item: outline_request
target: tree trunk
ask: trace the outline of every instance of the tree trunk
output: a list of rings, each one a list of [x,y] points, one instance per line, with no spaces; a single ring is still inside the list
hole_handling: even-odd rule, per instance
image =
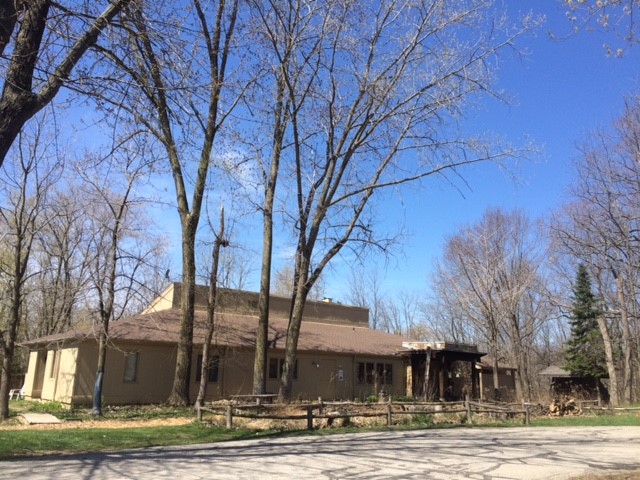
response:
[[[430,399],[429,395],[430,393],[430,376],[431,354],[431,347],[427,347],[425,357],[425,367],[423,387],[423,401],[428,402]]]
[[[34,0],[26,3],[19,30],[17,34],[13,53],[10,65],[7,71],[0,102],[0,166],[26,121],[41,109],[43,105],[39,105],[36,95],[32,92],[33,82],[33,75],[51,3],[49,0]],[[13,0],[9,0],[12,4]]]
[[[622,276],[617,275],[616,279],[616,283],[618,306],[620,310],[620,317],[622,325],[622,344],[624,360],[623,385],[623,399],[626,404],[631,404],[633,396],[632,391],[633,365],[633,353],[632,338],[630,327]]]
[[[11,383],[12,371],[12,367],[19,323],[20,323],[24,276],[26,272],[26,263],[29,256],[30,249],[27,245],[27,250],[23,258],[23,239],[19,233],[14,249],[13,256],[13,283],[11,291],[11,313],[9,322],[7,326],[6,339],[3,332],[1,338],[3,358],[2,363],[2,369],[0,381],[0,418],[5,419],[9,418],[9,395]]]
[[[495,339],[490,347],[492,358],[492,368],[493,390],[494,388],[493,394],[494,400],[499,401],[501,396],[500,391],[499,375],[498,348]]]
[[[108,328],[108,323],[102,325],[99,341],[99,348],[97,365],[96,376],[94,386],[93,403],[92,416],[102,416],[102,401],[103,383],[107,352]]]
[[[524,372],[523,369],[523,365],[521,349],[521,341],[517,315],[513,314],[511,316],[511,332],[512,354],[511,356],[517,369],[514,373],[515,375],[514,381],[516,390],[516,396],[518,401],[523,401],[523,381],[522,376]]]
[[[273,146],[269,176],[265,186],[265,200],[263,208],[263,247],[260,288],[258,304],[259,318],[256,336],[256,347],[254,361],[253,394],[266,394],[269,308],[271,285],[272,252],[273,248],[273,211],[281,157],[283,140],[288,121],[284,98],[286,62],[281,68],[281,73],[278,79],[276,108],[275,113],[273,139]]]
[[[616,370],[612,344],[607,323],[605,318],[603,315],[599,315],[597,320],[598,324],[604,344],[604,347],[606,359],[606,363],[609,376],[610,388],[610,403],[614,406],[619,405],[617,373]]]
[[[197,408],[204,404],[206,397],[210,367],[211,346],[215,325],[215,314],[217,302],[217,291],[219,260],[221,247],[227,244],[224,238],[224,207],[222,207],[220,217],[220,230],[216,237],[212,253],[212,261],[208,299],[207,306],[207,329],[203,345],[200,384],[195,404]]]
[[[258,304],[259,315],[256,336],[256,345],[254,361],[253,390],[253,394],[266,394],[267,357],[270,290],[271,275],[273,232],[273,225],[272,212],[274,192],[268,192],[267,199],[270,205],[270,209],[265,204],[263,232],[263,248],[260,289]]]
[[[183,269],[181,293],[181,319],[178,346],[176,357],[176,367],[172,390],[167,403],[176,406],[187,406],[191,403],[189,391],[193,344],[194,303],[195,299],[195,229],[185,220],[183,224],[182,245]]]
[[[11,383],[12,370],[12,366],[15,348],[15,342],[17,334],[17,330],[18,322],[15,321],[13,311],[12,314],[12,319],[7,332],[7,338],[1,338],[2,344],[2,351],[3,355],[2,364],[2,370],[0,380],[0,418],[5,419],[9,418],[9,395]]]
[[[10,148],[26,122],[52,101],[68,78],[75,66],[85,54],[87,50],[95,44],[102,31],[130,0],[114,0],[109,2],[105,10],[89,25],[84,33],[77,39],[64,55],[59,64],[47,66],[51,73],[42,89],[39,93],[33,92],[33,73],[39,58],[47,46],[42,43],[49,12],[52,2],[48,0],[31,0],[27,2],[18,2],[25,5],[7,73],[0,101],[0,167]],[[0,17],[0,53],[4,49],[11,36],[9,29],[15,27],[15,20]],[[5,10],[4,5],[0,10],[0,15],[11,15],[12,9]],[[4,3],[12,3],[14,0],[4,0]]]
[[[291,401],[293,376],[297,354],[297,347],[304,309],[308,293],[308,289],[303,286],[292,299],[293,303],[288,326],[286,343],[285,348],[285,357],[281,380],[279,395],[279,401],[287,403]]]

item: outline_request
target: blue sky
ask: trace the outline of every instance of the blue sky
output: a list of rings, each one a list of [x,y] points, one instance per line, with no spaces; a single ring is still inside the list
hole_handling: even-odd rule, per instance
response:
[[[488,164],[463,171],[470,188],[460,193],[440,182],[428,182],[421,188],[403,192],[401,206],[404,218],[399,214],[397,202],[381,213],[402,221],[409,236],[384,273],[384,286],[390,292],[408,290],[426,293],[428,276],[434,259],[441,254],[446,236],[456,233],[461,227],[479,220],[486,208],[522,209],[533,218],[538,218],[559,207],[566,199],[566,191],[572,180],[571,160],[575,155],[575,147],[582,137],[595,128],[607,128],[622,111],[624,97],[640,91],[640,49],[633,47],[627,50],[622,58],[607,57],[603,44],[623,45],[611,32],[585,31],[570,36],[571,27],[561,3],[551,1],[508,1],[510,15],[531,11],[546,15],[546,23],[533,34],[521,39],[519,46],[528,50],[528,55],[503,55],[498,73],[498,84],[512,99],[509,105],[489,100],[468,116],[468,127],[473,131],[499,134],[517,146],[530,137],[541,152],[515,170],[517,180],[508,172]],[[346,297],[345,275],[339,274],[327,279],[327,295],[340,299]],[[341,265],[335,265],[336,270],[341,271]]]
[[[487,100],[480,103],[478,108],[469,112],[466,125],[470,132],[496,134],[517,146],[531,139],[541,152],[511,171],[505,171],[490,163],[461,170],[469,187],[460,192],[443,182],[430,180],[420,187],[404,189],[400,195],[378,206],[377,211],[392,229],[403,225],[406,236],[386,266],[380,261],[385,290],[391,294],[405,290],[426,293],[432,263],[441,253],[446,237],[457,232],[462,227],[479,220],[486,208],[522,209],[534,219],[544,216],[561,205],[572,179],[571,159],[575,156],[575,146],[585,134],[597,127],[607,128],[622,111],[624,97],[640,91],[640,50],[638,46],[628,49],[622,58],[608,57],[603,47],[605,43],[617,46],[623,43],[610,32],[584,31],[571,36],[571,26],[565,15],[565,9],[559,1],[512,0],[504,2],[510,16],[515,18],[529,11],[546,16],[546,23],[533,33],[521,38],[518,47],[527,52],[524,56],[514,51],[501,56],[497,84],[511,100],[508,104]],[[325,295],[347,302],[350,262],[338,256],[325,276]],[[179,222],[175,207],[163,207],[162,229],[174,238],[172,271],[178,272],[180,263]],[[246,287],[257,290],[261,229],[254,226],[255,236],[239,239],[255,250],[254,280]],[[289,261],[287,247],[275,251],[276,268]],[[168,181],[168,192],[173,191]]]

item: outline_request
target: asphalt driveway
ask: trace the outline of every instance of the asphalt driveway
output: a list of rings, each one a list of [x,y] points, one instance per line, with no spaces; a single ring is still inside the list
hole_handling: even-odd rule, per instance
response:
[[[587,427],[583,428],[505,428],[434,430],[331,435],[236,441],[206,445],[155,448],[108,453],[0,461],[0,478],[49,479],[236,479],[484,479],[561,479],[587,472],[640,469],[640,427]]]

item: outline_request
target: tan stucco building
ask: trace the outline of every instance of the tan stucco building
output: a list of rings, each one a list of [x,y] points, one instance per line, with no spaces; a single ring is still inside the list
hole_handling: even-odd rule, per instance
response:
[[[406,360],[399,356],[406,338],[370,329],[367,309],[330,302],[307,302],[298,345],[297,366],[293,383],[293,396],[302,399],[356,399],[378,394],[382,391],[390,395],[403,395],[407,393]],[[111,404],[165,402],[170,394],[174,374],[180,318],[179,304],[181,284],[171,284],[142,314],[112,323],[109,333],[110,340],[103,389],[104,403]],[[91,404],[97,363],[97,330],[88,327],[34,340],[27,344],[31,350],[25,384],[26,397],[72,404]],[[217,399],[251,393],[257,320],[257,293],[228,290],[222,290],[218,304],[214,341],[214,363],[209,376],[208,399]],[[270,310],[267,391],[278,393],[280,369],[283,359],[290,304],[289,298],[271,297]],[[198,287],[196,295],[196,315],[194,329],[194,348],[190,386],[193,399],[197,394],[206,311],[206,288]]]

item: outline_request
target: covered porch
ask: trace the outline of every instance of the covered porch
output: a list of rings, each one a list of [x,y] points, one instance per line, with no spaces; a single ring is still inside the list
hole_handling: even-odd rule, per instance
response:
[[[406,359],[407,369],[407,395],[427,401],[437,400],[444,401],[452,401],[464,399],[467,394],[472,398],[480,398],[480,370],[477,366],[484,353],[479,352],[476,345],[459,344],[446,342],[403,342],[403,347],[408,349],[398,353]]]

